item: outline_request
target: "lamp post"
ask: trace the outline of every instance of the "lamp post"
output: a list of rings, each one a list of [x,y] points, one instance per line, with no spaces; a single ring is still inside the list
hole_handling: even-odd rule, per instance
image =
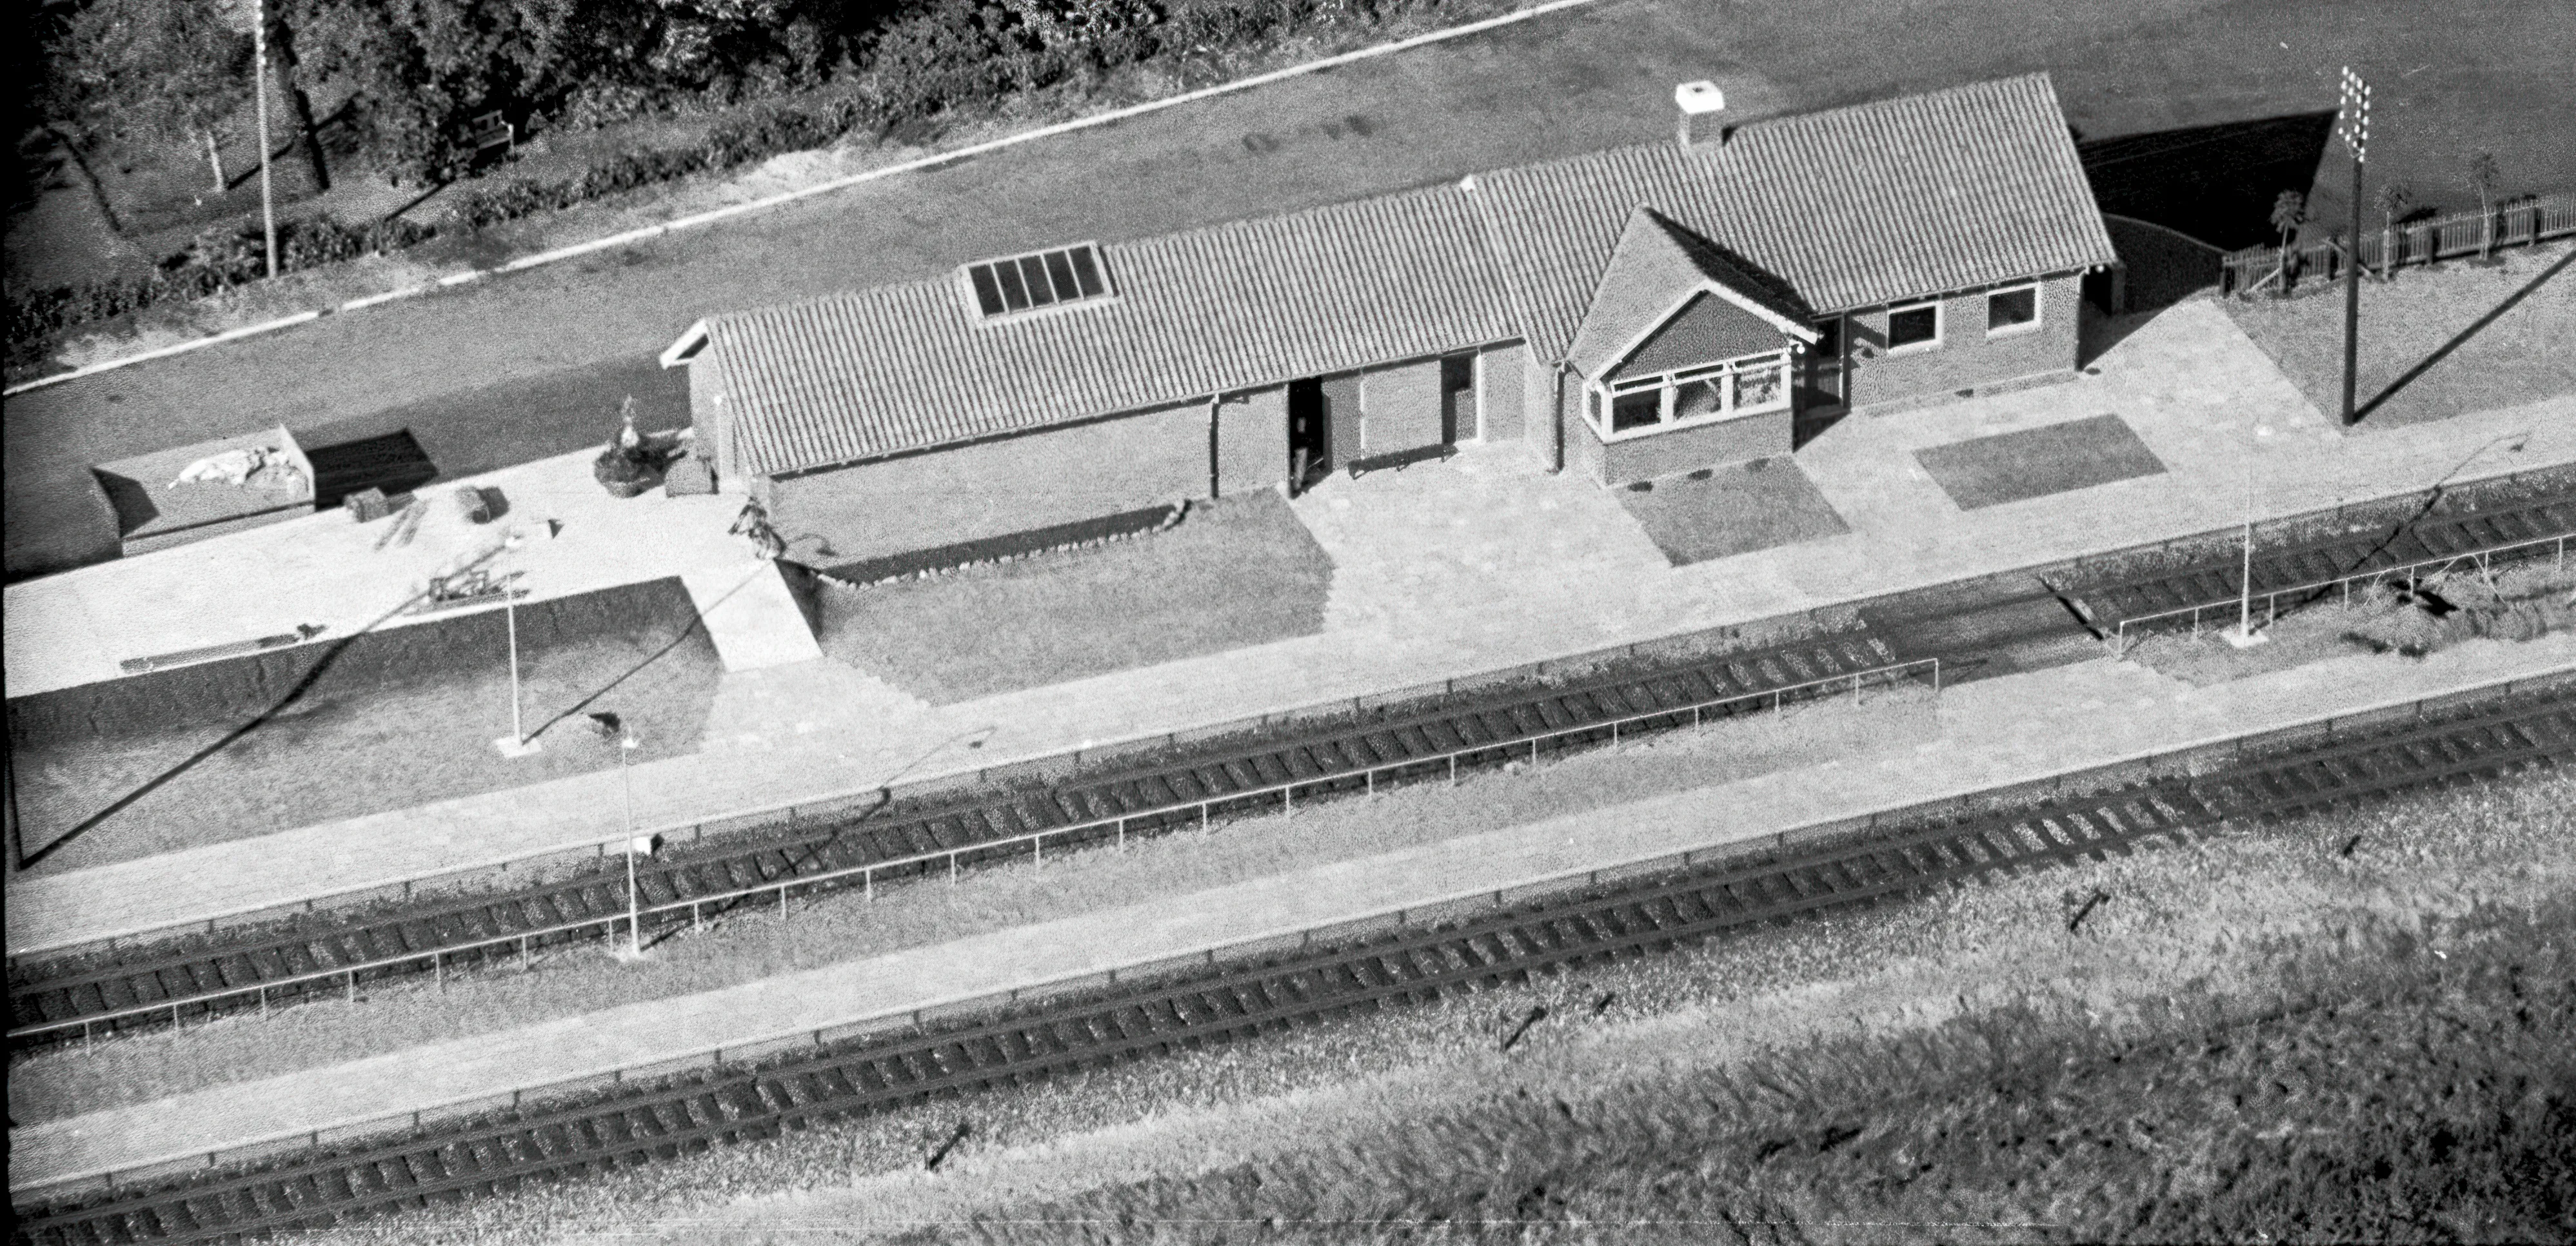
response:
[[[2342,72],[2341,125],[2338,132],[2352,156],[2351,225],[2344,262],[2345,296],[2345,331],[2341,423],[2349,428],[2356,420],[2358,290],[2359,286],[2363,183],[2363,167],[2366,157],[2371,89],[2348,65]]]
[[[2224,634],[2228,644],[2241,649],[2264,643],[2268,640],[2268,636],[2253,629],[2251,621],[2251,573],[2253,532],[2255,519],[2254,453],[2271,429],[2256,424],[2253,439],[2245,456],[2245,489],[2240,588],[2240,623],[2237,629]]]
[[[626,859],[629,900],[629,916],[630,938],[628,952],[630,958],[640,958],[640,903],[636,859],[638,852],[651,853],[655,847],[650,837],[639,838],[635,835],[632,805],[630,758],[632,753],[641,743],[631,731],[621,731],[618,739],[623,817],[627,843]]]
[[[542,751],[542,745],[526,736],[523,723],[520,659],[515,626],[515,602],[518,592],[505,578],[498,581],[504,598],[510,674],[512,724],[510,734],[495,741],[496,748],[506,757],[516,758],[528,756]],[[522,545],[524,539],[515,531],[507,535],[495,555],[495,563]]]

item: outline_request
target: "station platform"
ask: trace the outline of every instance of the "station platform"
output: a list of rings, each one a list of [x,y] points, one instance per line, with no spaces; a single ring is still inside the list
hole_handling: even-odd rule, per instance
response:
[[[2275,517],[2576,462],[2576,395],[2392,429],[2342,432],[2218,308],[2203,300],[2126,325],[2087,375],[2059,384],[1886,415],[1848,417],[1799,450],[1791,465],[1840,519],[1842,532],[1677,566],[1617,496],[1568,474],[1546,475],[1519,444],[1467,446],[1451,461],[1327,482],[1291,504],[1334,566],[1320,630],[1310,635],[939,705],[831,657],[726,672],[690,753],[633,766],[635,802],[667,823],[712,818],[1293,710],[1657,638],[1783,617],[1901,591],[2222,530],[2247,516]],[[312,894],[374,887],[444,868],[589,844],[618,834],[619,775],[611,770],[145,857],[12,878],[5,931],[12,955],[229,913]],[[488,536],[458,522],[433,550],[370,552],[371,526],[319,515],[198,544],[182,557],[156,553],[8,588],[9,694],[111,677],[118,658],[326,624],[340,635],[399,603],[415,578]],[[741,577],[757,567],[747,547],[724,533],[740,503],[727,497],[606,499],[579,455],[500,472],[487,480],[556,534],[512,554],[534,596],[562,595],[665,576]],[[2163,470],[2005,504],[1964,507],[1924,470],[1917,451],[2116,415]]]
[[[198,1157],[271,1139],[356,1125],[743,1044],[1067,982],[1457,897],[1513,888],[1697,848],[1714,848],[2251,733],[2526,678],[2576,672],[2576,636],[2560,634],[2521,644],[2474,640],[2421,658],[2351,656],[2199,688],[2111,658],[1954,687],[1939,698],[1937,738],[1811,766],[1156,900],[518,1029],[431,1044],[381,1056],[12,1130],[12,1193]]]

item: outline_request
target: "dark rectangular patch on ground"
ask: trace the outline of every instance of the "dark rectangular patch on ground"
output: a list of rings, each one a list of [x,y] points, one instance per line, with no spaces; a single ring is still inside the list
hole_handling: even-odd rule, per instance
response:
[[[1651,487],[1626,486],[1617,491],[1618,499],[1675,567],[1845,533],[1847,526],[1793,459],[1783,456],[1723,466],[1646,482]]]
[[[2106,415],[1917,450],[1916,460],[1962,511],[2056,494],[2164,472],[2165,466],[2118,415]]]

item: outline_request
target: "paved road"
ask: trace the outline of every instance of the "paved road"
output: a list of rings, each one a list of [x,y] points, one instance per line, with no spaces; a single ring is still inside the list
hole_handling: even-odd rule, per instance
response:
[[[2513,181],[2576,176],[2567,127],[2535,123],[2570,106],[2536,67],[2571,23],[2562,0],[2470,0],[2378,6],[2366,25],[2334,0],[1867,1],[1843,6],[1714,5],[1701,0],[1608,0],[1591,8],[878,183],[716,228],[24,395],[6,409],[6,565],[12,577],[110,554],[115,540],[85,470],[91,463],[286,422],[312,443],[408,426],[447,475],[467,474],[597,442],[630,392],[658,419],[684,419],[685,392],[651,357],[700,315],[936,273],[975,257],[1071,238],[1127,238],[1339,199],[1666,133],[1672,82],[1713,76],[1742,116],[1831,104],[2041,67],[2054,69],[2076,126],[2090,138],[2331,107],[2334,71],[2346,60],[2381,71],[2383,114],[2411,117],[2427,162],[2456,158],[2467,118],[2519,113],[2525,124],[2489,136]],[[2383,159],[2404,160],[2406,127],[2390,124]]]

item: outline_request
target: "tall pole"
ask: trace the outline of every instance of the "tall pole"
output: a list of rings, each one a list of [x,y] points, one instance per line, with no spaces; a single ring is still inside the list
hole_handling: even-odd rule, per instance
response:
[[[2344,260],[2345,322],[2341,423],[2347,428],[2356,422],[2357,338],[2364,163],[2368,133],[2370,87],[2348,66],[2343,71],[2342,125],[2340,133],[2352,156],[2351,223]]]
[[[2240,611],[2240,626],[2237,634],[2240,640],[2250,641],[2253,634],[2250,619],[2250,581],[2253,527],[2254,522],[2253,456],[2250,451],[2246,458],[2245,481],[2245,503],[2242,544]]]
[[[627,845],[630,921],[630,954],[640,956],[640,907],[635,860],[636,850],[632,812],[630,754],[637,744],[632,734],[624,734],[619,741],[623,816]]]
[[[521,702],[519,653],[516,639],[515,618],[515,596],[505,581],[503,586],[507,622],[511,691],[512,726],[511,739],[514,747],[524,747],[527,741],[523,728]]]
[[[254,0],[255,84],[255,106],[259,148],[259,168],[267,276],[274,279],[278,274],[278,256],[270,171],[270,142],[265,71],[266,55],[264,0]]]

